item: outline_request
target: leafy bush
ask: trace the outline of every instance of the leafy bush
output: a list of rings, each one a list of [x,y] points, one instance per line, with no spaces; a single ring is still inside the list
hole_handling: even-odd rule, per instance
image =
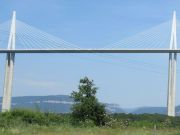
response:
[[[93,121],[94,124],[98,126],[100,126],[105,125],[106,115],[105,106],[98,102],[98,100],[96,97],[97,87],[94,86],[93,80],[90,80],[86,77],[80,80],[79,91],[77,92],[74,91],[71,95],[75,102],[75,103],[72,107],[72,116],[73,120],[76,124],[79,122]]]
[[[0,127],[4,127],[5,128],[10,127],[14,127],[20,125],[37,125],[44,126],[55,125],[68,124],[70,120],[70,115],[66,114],[61,114],[47,113],[43,113],[38,111],[28,110],[15,109],[9,112],[1,113],[0,114]]]

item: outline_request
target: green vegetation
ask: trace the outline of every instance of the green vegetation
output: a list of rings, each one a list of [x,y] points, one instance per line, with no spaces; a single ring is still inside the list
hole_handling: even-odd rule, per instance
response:
[[[106,114],[104,105],[100,104],[96,96],[97,89],[92,81],[86,77],[80,80],[79,91],[73,92],[71,96],[72,96],[75,102],[72,108],[72,114],[61,114],[46,112],[41,112],[37,109],[38,110],[25,110],[15,109],[9,112],[0,113],[0,135],[62,135],[180,135],[180,117],[169,117],[165,115],[153,114],[155,115],[149,114],[136,115],[130,114]]]
[[[114,129],[110,128],[98,128],[100,127],[82,128],[66,127],[60,126],[62,127],[56,126],[50,127],[40,126],[36,126],[32,125],[34,126],[29,126],[25,128],[19,128],[21,127],[13,128],[12,128],[8,130],[4,129],[0,129],[0,135],[179,135],[180,133],[180,129],[158,129],[156,132],[152,129],[145,129],[141,128],[141,129],[134,128],[122,129],[118,128]]]
[[[105,125],[106,119],[106,115],[105,106],[98,102],[98,100],[96,97],[97,87],[94,86],[93,80],[90,80],[86,77],[80,80],[79,88],[79,91],[77,92],[74,91],[71,95],[75,102],[75,103],[72,108],[72,116],[73,120],[76,124],[79,123],[85,123],[93,125],[101,126]]]
[[[180,117],[168,117],[164,115],[160,115],[156,114],[152,115],[148,114],[139,115],[125,114],[116,114],[108,115],[109,119],[104,126],[96,126],[85,122],[77,125],[74,123],[71,114],[61,114],[47,113],[43,113],[38,111],[26,110],[13,110],[10,112],[0,113],[0,135],[37,135],[35,134],[42,135],[151,135],[155,132],[159,135],[180,135]],[[154,131],[154,126],[156,125],[157,130]]]
[[[94,125],[90,124],[85,121],[78,124],[74,123],[74,119],[71,114],[65,114],[45,113],[37,111],[27,110],[18,110],[16,109],[9,112],[4,113],[0,113],[0,128],[13,128],[19,126],[30,126],[34,125],[41,126],[56,126],[75,127],[73,128],[81,127],[99,127]],[[164,115],[154,114],[155,115],[149,114],[136,115],[130,114],[110,114],[112,115],[107,115],[108,118],[107,118],[104,126],[99,126],[100,127],[107,128],[119,128],[123,129],[130,128],[147,128],[151,129],[156,125],[157,129],[171,128],[175,128],[180,129],[180,117],[169,117]]]

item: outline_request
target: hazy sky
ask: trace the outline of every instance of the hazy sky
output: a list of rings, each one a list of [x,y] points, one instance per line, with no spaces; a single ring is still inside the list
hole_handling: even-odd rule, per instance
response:
[[[13,92],[13,96],[36,95],[47,95],[68,94],[77,89],[78,83],[80,78],[87,76],[94,80],[96,85],[99,87],[98,96],[101,102],[116,103],[123,107],[154,106],[166,106],[167,90],[167,77],[168,55],[162,54],[158,55],[152,54],[144,55],[146,54],[132,55],[124,54],[112,56],[113,57],[108,56],[100,57],[96,55],[85,55],[79,54],[75,55],[63,54],[30,54],[26,55],[18,54],[16,57]],[[179,0],[110,0],[56,0],[18,0],[14,1],[10,0],[0,0],[0,21],[1,23],[11,18],[13,10],[16,10],[18,19],[49,33],[84,48],[99,48],[107,45],[157,25],[172,18],[173,9],[177,11],[177,17],[180,16]],[[3,87],[5,60],[5,55],[0,55],[0,94],[2,97]],[[144,63],[137,63],[132,60],[125,61],[122,57],[131,57],[138,60],[152,63],[153,64],[158,65],[155,69],[150,67],[144,67]],[[180,105],[180,96],[179,77],[177,77],[177,99],[176,104]]]

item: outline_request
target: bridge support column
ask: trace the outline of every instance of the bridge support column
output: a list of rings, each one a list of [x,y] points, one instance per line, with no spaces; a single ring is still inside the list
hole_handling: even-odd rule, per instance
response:
[[[168,100],[167,104],[168,108],[167,106],[168,112],[168,116],[175,116],[175,99],[176,95],[175,97],[176,91],[176,64],[177,56],[176,52],[175,54],[170,53],[172,54],[169,54],[169,72],[168,87]]]
[[[12,87],[13,81],[14,62],[15,58],[15,53],[7,53],[6,60],[5,74],[4,87],[3,99],[2,106],[2,112],[5,112],[10,110],[11,106]],[[9,38],[8,45],[8,49],[10,50],[15,49],[15,40],[16,24],[16,12],[13,12],[13,15],[11,27]]]
[[[169,67],[168,84],[168,93],[167,108],[167,112],[168,116],[173,116],[174,118],[175,114],[175,99],[176,95],[175,97],[176,91],[176,65],[177,57],[177,53],[170,53],[169,56]],[[177,45],[176,32],[176,14],[174,11],[173,20],[172,29],[170,45],[170,49],[177,49]]]

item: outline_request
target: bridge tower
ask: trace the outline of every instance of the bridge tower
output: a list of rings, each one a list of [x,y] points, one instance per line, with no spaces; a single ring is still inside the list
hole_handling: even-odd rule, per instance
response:
[[[168,116],[173,116],[174,118],[175,114],[175,102],[176,86],[176,65],[177,57],[177,53],[169,53],[169,65],[168,82],[168,90],[167,107],[167,112]],[[173,16],[172,27],[170,43],[170,49],[177,49],[177,45],[176,32],[176,13],[174,10]]]
[[[3,97],[2,108],[2,112],[5,112],[10,110],[11,106],[12,87],[13,79],[14,64],[15,60],[15,53],[7,53],[6,60],[5,74],[4,85]],[[16,13],[14,10],[11,24],[10,35],[9,34],[8,48],[6,49],[11,50],[15,49],[15,45],[16,29]]]

